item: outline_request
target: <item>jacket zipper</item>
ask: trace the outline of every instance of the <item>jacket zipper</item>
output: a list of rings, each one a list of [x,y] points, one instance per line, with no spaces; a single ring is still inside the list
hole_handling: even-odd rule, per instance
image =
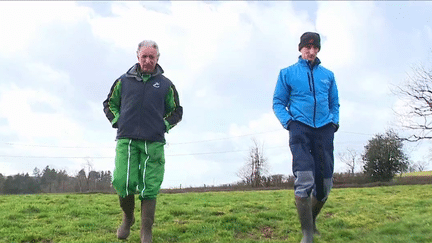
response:
[[[310,92],[314,92],[312,90],[311,78],[309,72],[307,73],[308,77],[308,80],[309,84]]]
[[[316,127],[316,105],[317,107],[316,95],[314,81],[313,73],[313,69],[314,68],[310,67],[311,73],[310,78],[311,76],[312,90],[313,88],[314,104],[314,110],[313,119],[314,127]],[[308,76],[309,78],[309,74],[308,72]]]

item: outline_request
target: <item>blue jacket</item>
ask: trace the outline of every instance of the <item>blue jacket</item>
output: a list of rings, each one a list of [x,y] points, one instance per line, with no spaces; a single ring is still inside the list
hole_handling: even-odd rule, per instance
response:
[[[338,92],[333,72],[321,66],[318,57],[316,60],[315,65],[311,68],[308,61],[301,58],[300,56],[298,62],[280,71],[273,98],[273,109],[276,116],[279,120],[284,128],[288,129],[289,122],[293,121],[298,121],[315,128],[322,127],[330,123],[335,124],[338,128],[339,124],[339,106]]]

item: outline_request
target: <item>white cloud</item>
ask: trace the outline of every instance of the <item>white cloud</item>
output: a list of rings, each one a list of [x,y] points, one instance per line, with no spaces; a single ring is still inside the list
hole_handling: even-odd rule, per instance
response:
[[[317,25],[317,30],[324,38],[322,45],[322,50],[320,55],[325,58],[327,65],[331,65],[332,68],[347,68],[355,64],[369,61],[367,54],[372,48],[380,43],[380,39],[384,39],[386,34],[385,27],[380,13],[373,2],[318,2]]]
[[[92,12],[87,8],[81,7],[77,7],[74,2],[7,2],[0,2],[0,29],[2,30],[0,34],[0,54],[7,56],[12,56],[18,53],[25,54],[25,49],[31,46],[31,41],[37,37],[38,31],[50,22],[61,22],[64,24],[72,23],[87,17]]]
[[[295,33],[295,42],[297,42],[297,36],[305,26],[311,25],[305,20],[306,16],[296,17],[290,3],[283,4],[278,8],[264,8],[257,4],[251,4],[244,2],[221,2],[217,4],[210,4],[203,2],[172,2],[170,9],[170,15],[148,9],[135,2],[123,2],[114,4],[112,10],[115,16],[105,17],[98,17],[91,20],[91,24],[95,35],[132,54],[140,41],[144,39],[155,39],[160,46],[161,52],[160,62],[165,64],[165,70],[179,77],[181,82],[177,81],[179,87],[194,88],[194,83],[198,81],[204,71],[210,68],[222,72],[226,72],[230,65],[230,57],[238,58],[257,51],[269,49],[268,54],[285,50],[275,50],[271,46],[288,46],[293,32]],[[295,43],[292,48],[285,48],[296,50]],[[186,70],[187,78],[183,77]]]
[[[79,126],[65,116],[65,112],[62,108],[62,101],[57,97],[48,93],[41,89],[37,90],[21,89],[14,85],[8,90],[1,90],[0,107],[0,113],[2,117],[6,118],[11,129],[13,131],[17,133],[19,137],[25,141],[32,141],[37,137],[58,138],[65,137],[76,138],[80,136],[80,130]],[[34,112],[32,106],[35,102],[38,104],[46,104],[56,111],[54,113]]]
[[[86,146],[93,149],[43,149],[35,147],[16,146],[2,153],[56,156],[114,156],[115,136],[116,130],[111,128],[102,111],[102,104],[113,80],[135,62],[135,48],[142,39],[155,39],[161,47],[161,62],[166,74],[176,85],[184,111],[183,121],[167,135],[167,175],[163,186],[193,185],[229,183],[238,179],[235,174],[242,164],[253,137],[263,142],[273,173],[291,174],[291,156],[288,144],[288,132],[283,129],[271,110],[271,101],[279,70],[297,61],[299,36],[306,31],[318,31],[322,37],[322,50],[319,55],[324,65],[335,73],[341,100],[341,129],[336,135],[336,152],[352,146],[360,150],[374,133],[383,132],[393,118],[391,108],[399,105],[389,94],[388,84],[402,83],[404,74],[414,61],[422,61],[430,50],[431,24],[421,11],[403,16],[419,16],[420,25],[408,21],[387,11],[390,4],[383,2],[317,2],[316,22],[312,17],[314,10],[306,9],[300,12],[293,9],[291,2],[175,2],[168,3],[115,2],[107,4],[78,4],[71,2],[0,2],[0,27],[3,31],[0,37],[0,55],[2,64],[0,74],[4,79],[0,85],[0,134],[19,143],[39,143],[60,146]],[[48,163],[78,171],[86,159],[36,160],[21,159],[19,164],[42,167]],[[96,170],[113,170],[113,159],[92,159]],[[2,161],[10,173],[22,172],[25,167],[17,167]],[[78,47],[76,41],[84,39],[78,51],[59,52],[63,46],[73,49]],[[421,3],[410,3],[407,7],[426,6]],[[400,23],[413,27],[399,29]],[[18,72],[9,72],[10,67],[17,67]]]
[[[281,125],[275,116],[273,112],[263,113],[258,119],[246,121],[248,122],[245,125],[232,123],[234,124],[230,124],[229,135],[234,137],[241,136],[247,134],[255,134],[254,136],[257,140],[257,142],[266,141],[266,146],[270,147],[279,146],[283,144],[287,139],[288,134]],[[243,139],[239,138],[239,140],[244,141]]]

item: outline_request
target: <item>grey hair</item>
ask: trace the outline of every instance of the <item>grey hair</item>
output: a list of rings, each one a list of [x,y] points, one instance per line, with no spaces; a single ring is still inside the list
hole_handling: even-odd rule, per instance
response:
[[[151,47],[155,48],[157,52],[157,56],[159,57],[160,55],[159,48],[156,42],[152,40],[145,40],[143,41],[138,44],[137,53],[138,55],[140,50],[143,47]]]

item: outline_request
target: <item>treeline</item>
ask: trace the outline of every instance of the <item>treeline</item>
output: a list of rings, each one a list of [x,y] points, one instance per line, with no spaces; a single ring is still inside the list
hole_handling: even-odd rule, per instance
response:
[[[260,182],[244,181],[240,181],[235,183],[216,186],[210,186],[204,185],[201,187],[185,187],[166,189],[162,189],[160,193],[175,193],[198,192],[225,191],[238,191],[261,190],[269,190],[292,189],[294,188],[295,177],[278,174],[279,175],[262,176]],[[374,181],[365,173],[348,173],[334,173],[333,182],[333,188],[347,188],[370,187],[383,186],[406,185],[413,185],[432,184],[432,175],[418,176],[403,176],[398,175],[389,181]]]
[[[288,176],[281,174],[272,175],[268,176],[258,176],[258,177],[253,174],[252,176],[244,178],[244,179],[234,184],[233,186],[237,186],[256,187],[278,187],[282,186],[287,187],[285,186],[292,187],[294,184],[294,180],[295,180],[294,176]]]
[[[97,171],[91,170],[86,173],[85,169],[81,169],[75,176],[69,176],[65,170],[59,170],[51,169],[48,165],[41,171],[37,168],[34,169],[32,177],[27,173],[19,174],[11,176],[3,176],[0,172],[0,194],[22,194],[45,193],[64,193],[81,192],[79,193],[88,192],[115,192],[111,186],[112,175],[110,171]]]

